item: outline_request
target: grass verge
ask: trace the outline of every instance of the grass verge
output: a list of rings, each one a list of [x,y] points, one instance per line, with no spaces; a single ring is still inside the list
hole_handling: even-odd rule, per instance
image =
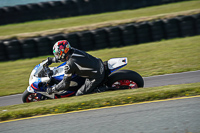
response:
[[[100,50],[92,51],[88,52],[96,57],[100,58],[104,61],[111,58],[120,57],[128,57],[128,65],[122,69],[127,69],[135,71],[139,73],[144,77],[156,75],[166,74],[173,73],[198,70],[200,69],[200,53],[199,55],[200,47],[200,36],[195,36],[193,37],[181,38],[170,40],[164,40],[159,42],[155,42],[137,45],[128,46],[119,48],[109,48]],[[3,96],[13,94],[21,93],[27,88],[29,76],[33,68],[43,60],[47,58],[47,56],[44,56],[36,58],[4,62],[0,62],[0,74],[2,78],[0,80],[0,96]],[[57,63],[52,65],[58,65]]]
[[[46,35],[60,33],[65,33],[83,30],[93,29],[101,27],[116,25],[138,21],[143,21],[151,19],[165,18],[167,17],[181,15],[185,15],[198,13],[200,12],[199,8],[200,2],[199,0],[194,0],[192,1],[187,1],[175,3],[161,5],[132,10],[126,10],[122,11],[105,13],[92,15],[78,16],[76,17],[64,18],[47,20],[37,21],[28,22],[16,24],[12,24],[0,26],[0,39],[16,38],[20,39],[29,37]]]
[[[200,93],[200,83],[194,83],[190,84],[173,85],[157,87],[146,88],[142,88],[131,90],[110,91],[106,92],[80,96],[76,97],[62,98],[64,99],[49,100],[32,103],[30,103],[8,106],[0,107],[0,121],[4,121],[7,120],[27,117],[39,115],[50,114],[61,113],[80,110],[110,106],[134,103],[146,101],[158,100],[177,97],[199,95]]]

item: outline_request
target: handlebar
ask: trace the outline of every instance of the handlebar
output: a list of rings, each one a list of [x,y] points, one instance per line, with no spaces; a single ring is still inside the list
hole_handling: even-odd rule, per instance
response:
[[[50,70],[50,68],[46,65],[45,64],[43,65],[44,71],[50,79],[46,82],[46,85],[49,86],[50,82],[51,84],[53,72],[54,71]]]
[[[50,79],[52,78],[53,73],[52,69],[51,71],[47,64],[44,64],[43,67],[46,74],[47,74]]]

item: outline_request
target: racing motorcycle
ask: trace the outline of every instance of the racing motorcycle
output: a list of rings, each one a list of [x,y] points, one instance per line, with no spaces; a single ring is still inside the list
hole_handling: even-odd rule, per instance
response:
[[[50,95],[46,92],[47,88],[48,87],[52,87],[59,83],[63,78],[64,76],[64,67],[66,63],[66,62],[63,63],[57,67],[49,67],[45,64],[47,64],[47,60],[46,60],[35,66],[30,75],[29,81],[29,85],[22,95],[22,101],[25,103],[32,102],[49,99],[54,99],[67,97],[72,96],[74,96],[79,88],[84,84],[85,80],[86,79],[77,75],[73,75],[70,84],[69,88],[66,92],[66,90],[56,92]],[[143,87],[144,85],[144,81],[140,74],[136,72],[129,70],[118,70],[121,68],[127,65],[128,61],[129,60],[125,57],[121,58],[112,58],[109,60],[104,62],[105,74],[105,78],[99,86],[94,91],[94,93],[98,92],[98,88],[105,86],[109,89],[105,90],[111,90],[132,89]],[[49,76],[50,69],[52,73],[53,71],[53,75]]]

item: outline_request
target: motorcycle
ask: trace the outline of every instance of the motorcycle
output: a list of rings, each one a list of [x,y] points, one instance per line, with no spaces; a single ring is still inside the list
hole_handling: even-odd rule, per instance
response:
[[[69,88],[67,91],[65,90],[53,93],[54,94],[49,95],[46,91],[48,86],[52,87],[59,83],[63,78],[64,76],[64,67],[66,63],[66,62],[63,63],[57,67],[47,67],[47,60],[46,60],[35,66],[30,75],[29,81],[29,85],[22,95],[22,101],[25,103],[32,102],[49,99],[54,99],[67,97],[74,96],[79,88],[84,84],[85,80],[86,79],[77,75],[73,75],[71,80],[70,83]],[[110,90],[132,89],[143,87],[144,85],[144,81],[140,74],[136,72],[129,70],[118,70],[121,68],[127,65],[128,61],[129,60],[125,57],[121,58],[112,58],[109,60],[104,62],[105,74],[105,78],[102,82],[93,93],[98,92],[98,88],[102,86],[106,86],[108,89],[105,91]],[[50,69],[53,74],[52,76],[49,76]]]

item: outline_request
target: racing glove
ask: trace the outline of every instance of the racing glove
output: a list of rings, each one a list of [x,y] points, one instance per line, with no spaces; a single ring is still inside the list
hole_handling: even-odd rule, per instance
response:
[[[49,69],[51,68],[46,68],[46,72],[49,78],[50,77],[53,75],[53,71],[51,70]]]
[[[47,66],[51,65],[52,63],[52,59],[53,58],[49,57],[47,59]]]
[[[47,87],[47,88],[46,92],[50,95],[55,92],[56,92],[55,87]]]

